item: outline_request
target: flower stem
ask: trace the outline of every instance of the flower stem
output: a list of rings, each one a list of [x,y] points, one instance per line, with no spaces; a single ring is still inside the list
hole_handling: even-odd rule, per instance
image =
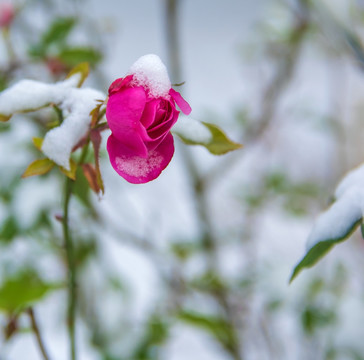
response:
[[[28,314],[30,318],[31,324],[32,329],[36,337],[38,344],[40,350],[42,354],[44,360],[50,360],[50,357],[49,357],[45,347],[44,342],[41,335],[36,318],[33,308],[29,308],[28,310],[27,308],[27,314]]]
[[[63,210],[64,210],[62,223],[63,227],[64,245],[66,250],[68,271],[68,328],[70,343],[70,357],[72,360],[76,360],[76,345],[75,326],[76,304],[76,267],[73,243],[70,235],[69,226],[69,206],[70,200],[72,193],[72,180],[67,177],[66,179],[64,197],[64,205]]]
[[[5,48],[8,54],[9,60],[10,62],[14,62],[16,59],[15,53],[10,38],[9,28],[6,27],[2,29],[2,34],[5,46]]]

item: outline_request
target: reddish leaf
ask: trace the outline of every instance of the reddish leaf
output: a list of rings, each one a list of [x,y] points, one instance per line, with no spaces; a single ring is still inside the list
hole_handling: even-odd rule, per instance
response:
[[[91,188],[94,192],[98,194],[100,192],[100,188],[97,181],[97,177],[95,168],[90,164],[88,163],[82,165],[83,172]]]

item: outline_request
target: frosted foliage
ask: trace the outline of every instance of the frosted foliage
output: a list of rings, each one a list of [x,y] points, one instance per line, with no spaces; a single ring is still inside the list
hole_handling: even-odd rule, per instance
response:
[[[356,186],[360,187],[364,189],[364,164],[362,164],[362,165],[351,171],[343,178],[336,189],[335,194],[336,198],[339,198],[347,189],[351,187]]]
[[[318,243],[322,241],[337,239],[344,237],[356,222],[360,220],[363,215],[364,205],[364,188],[353,187],[347,190],[340,199],[333,204],[330,208],[319,216],[307,240],[307,249],[311,248]]]
[[[206,144],[210,143],[212,139],[212,135],[208,128],[201,123],[201,122],[194,119],[190,117],[182,117],[174,126],[172,131],[176,133],[187,139],[197,143]]]
[[[45,155],[59,165],[70,171],[69,158],[73,148],[85,134],[87,132],[91,119],[90,112],[96,107],[96,100],[102,100],[104,96],[103,94],[95,90],[86,88],[82,89],[74,88],[69,91],[67,96],[61,104],[60,107],[63,111],[64,115],[64,120],[60,126],[49,131],[45,137],[42,146],[42,150]]]
[[[0,115],[10,116],[15,113],[29,111],[41,108],[51,103],[58,103],[62,101],[70,88],[77,86],[80,79],[80,74],[76,74],[65,81],[53,84],[47,84],[32,80],[23,80],[17,83],[0,93]]]
[[[142,86],[148,90],[151,97],[169,97],[169,91],[171,88],[171,84],[166,67],[158,56],[153,54],[149,54],[141,57],[133,64],[129,70],[128,74],[132,74],[134,77],[134,83],[138,86]]]
[[[319,216],[311,232],[307,241],[307,248],[311,248],[316,244],[320,242],[334,239],[338,239],[345,236],[355,223],[363,217],[364,211],[364,165],[362,165],[357,168],[349,172],[342,180],[339,184],[335,192],[336,200],[334,204],[326,211]]]
[[[23,80],[4,91],[0,93],[0,115],[10,116],[15,113],[35,110],[53,103],[58,105],[63,110],[64,120],[60,126],[49,131],[45,137],[42,146],[43,153],[57,164],[70,171],[69,159],[72,149],[86,133],[91,120],[90,112],[96,105],[96,100],[101,100],[105,97],[102,93],[92,89],[82,89],[76,88],[80,79],[81,74],[76,74],[64,81],[53,84],[47,84],[31,80]]]

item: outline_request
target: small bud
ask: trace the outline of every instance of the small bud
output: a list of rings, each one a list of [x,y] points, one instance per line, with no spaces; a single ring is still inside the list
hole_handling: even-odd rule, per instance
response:
[[[15,16],[15,9],[12,3],[8,2],[3,2],[1,3],[0,4],[0,28],[8,28],[11,24]]]

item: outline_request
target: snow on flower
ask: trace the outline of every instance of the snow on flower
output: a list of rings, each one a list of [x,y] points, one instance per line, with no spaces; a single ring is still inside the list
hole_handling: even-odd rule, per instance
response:
[[[172,89],[166,68],[158,56],[150,54],[139,58],[131,67],[126,77],[115,80],[109,88],[109,97],[106,109],[106,117],[112,133],[108,139],[107,146],[111,164],[117,173],[129,182],[134,183],[145,183],[157,178],[169,163],[174,153],[174,144],[173,137],[170,131],[178,118],[179,112],[176,108],[176,103],[183,113],[187,115],[191,112],[191,108],[178,92]]]

